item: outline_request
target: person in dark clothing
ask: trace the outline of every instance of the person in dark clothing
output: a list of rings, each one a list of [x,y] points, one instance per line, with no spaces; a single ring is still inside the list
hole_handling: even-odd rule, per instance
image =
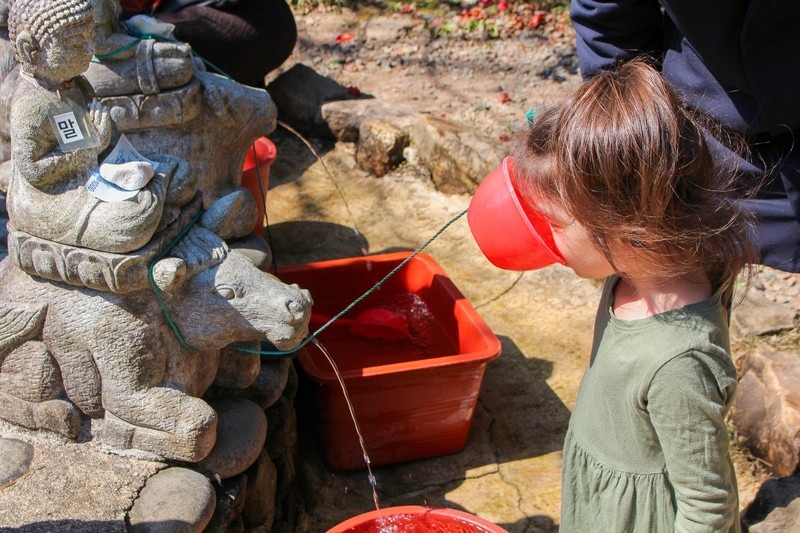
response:
[[[787,271],[800,273],[800,137],[800,85],[800,33],[796,30],[800,19],[800,3],[756,0],[571,0],[571,19],[576,32],[576,45],[582,76],[586,78],[628,59],[650,55],[661,67],[662,74],[689,106],[710,116],[742,136],[749,149],[742,155],[711,139],[717,161],[734,161],[746,185],[757,184],[760,189],[756,197],[743,200],[756,217],[755,238],[761,253],[761,264]]]
[[[225,73],[238,82],[250,86],[263,87],[266,74],[280,66],[292,53],[297,37],[296,24],[287,0],[122,0],[121,5],[127,18],[135,14],[148,14],[158,19],[175,25],[174,36],[177,40],[190,44],[195,52],[212,65]]]

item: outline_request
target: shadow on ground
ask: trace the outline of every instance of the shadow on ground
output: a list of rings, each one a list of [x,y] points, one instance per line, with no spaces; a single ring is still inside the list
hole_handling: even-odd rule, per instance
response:
[[[373,468],[381,508],[408,505],[456,508],[485,518],[518,516],[515,522],[496,522],[510,532],[557,531],[553,516],[523,507],[523,493],[528,500],[537,491],[537,459],[544,459],[548,466],[555,454],[558,458],[570,412],[546,382],[552,369],[552,362],[526,358],[511,338],[501,337],[502,355],[488,364],[465,448],[460,452],[445,456]],[[351,517],[374,509],[373,497],[366,470],[335,472],[325,465],[322,458],[322,443],[316,431],[314,414],[300,407],[300,476],[307,514],[303,531],[322,531]],[[544,492],[551,492],[552,479],[542,487]],[[482,500],[483,509],[475,509],[476,496]],[[304,382],[301,378],[301,398]]]

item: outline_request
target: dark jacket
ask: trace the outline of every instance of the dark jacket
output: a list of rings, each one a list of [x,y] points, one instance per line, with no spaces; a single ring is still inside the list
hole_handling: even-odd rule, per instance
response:
[[[582,74],[586,76],[621,59],[644,53],[652,54],[663,62],[663,74],[689,105],[705,112],[737,130],[752,133],[770,132],[776,135],[800,128],[800,0],[600,0],[572,0],[571,12],[572,22],[577,33],[577,47]]]
[[[800,0],[571,0],[571,17],[577,36],[577,51],[582,74],[586,77],[619,61],[646,54],[659,61],[665,77],[689,106],[709,114],[723,124],[743,133],[750,142],[751,157],[746,158],[712,142],[712,154],[720,160],[736,161],[743,180],[751,179],[760,186],[758,197],[742,202],[756,216],[754,239],[760,251],[762,264],[789,271],[800,272]]]

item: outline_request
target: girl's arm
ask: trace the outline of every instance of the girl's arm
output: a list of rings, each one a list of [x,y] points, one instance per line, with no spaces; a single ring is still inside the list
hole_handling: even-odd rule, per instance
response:
[[[576,33],[576,45],[581,72],[584,78],[590,77],[599,70],[613,66],[617,61],[645,54],[651,55],[657,59],[661,58],[663,45],[662,30],[663,17],[658,0],[571,0],[571,21]]]
[[[730,360],[724,361],[706,353],[693,352],[678,356],[665,364],[654,376],[648,394],[648,411],[662,447],[665,458],[668,477],[675,491],[677,510],[674,532],[718,532],[739,531],[738,497],[735,474],[728,450],[729,438],[724,418],[732,401],[736,385],[736,373]]]

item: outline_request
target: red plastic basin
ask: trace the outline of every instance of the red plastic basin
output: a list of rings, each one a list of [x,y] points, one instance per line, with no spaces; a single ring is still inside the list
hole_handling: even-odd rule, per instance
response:
[[[345,381],[372,465],[388,464],[455,453],[464,447],[487,363],[499,355],[501,346],[498,339],[437,263],[429,256],[420,253],[375,291],[344,316],[355,316],[365,309],[383,306],[405,317],[409,327],[409,339],[384,341],[354,335],[345,328],[329,327],[317,337],[333,358]],[[317,347],[307,344],[297,355],[307,399],[313,406],[308,412],[322,440],[323,455],[328,466],[339,471],[359,469],[366,466],[350,414],[336,375],[325,357]],[[313,263],[280,269],[277,276],[286,282],[296,283],[310,291],[314,300],[314,311],[333,317],[380,280],[410,254],[402,252]]]
[[[507,533],[507,531],[492,523],[473,515],[458,510],[442,508],[434,509],[418,506],[400,506],[368,512],[350,519],[328,530],[328,533],[377,533],[383,531],[401,531],[405,533]]]

